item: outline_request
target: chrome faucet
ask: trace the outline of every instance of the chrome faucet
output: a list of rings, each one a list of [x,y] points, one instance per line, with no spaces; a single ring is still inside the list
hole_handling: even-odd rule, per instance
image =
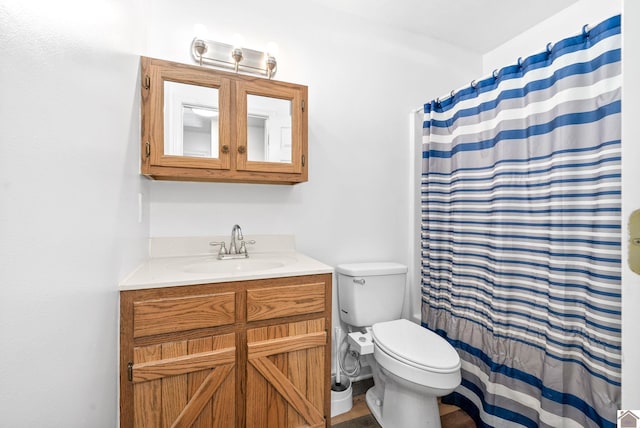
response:
[[[247,258],[248,254],[246,244],[254,244],[255,240],[245,241],[244,239],[241,228],[238,224],[235,224],[232,229],[230,242],[228,251],[225,245],[224,241],[220,242],[210,242],[211,247],[219,245],[220,247],[217,258],[221,260],[230,259]],[[239,247],[238,246],[238,242],[240,242]]]
[[[229,248],[229,253],[232,254],[238,254],[237,244],[236,243],[236,239],[240,241],[242,241],[243,237],[241,227],[237,224],[235,224],[232,229],[231,234],[231,236]],[[241,248],[243,247],[243,243],[242,242]],[[245,249],[246,251],[246,246]]]

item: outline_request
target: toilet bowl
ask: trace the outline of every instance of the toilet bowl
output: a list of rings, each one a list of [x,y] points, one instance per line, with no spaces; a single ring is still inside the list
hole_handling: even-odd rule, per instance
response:
[[[366,403],[382,428],[440,428],[437,398],[453,391],[461,382],[460,359],[454,348],[444,339],[435,333],[401,317],[402,306],[406,276],[406,267],[395,263],[363,263],[337,266],[339,307],[341,320],[358,333],[350,335],[350,341],[365,353],[372,352],[374,357],[371,365],[375,384],[366,394]],[[365,346],[370,335],[373,347]]]
[[[374,324],[372,330],[374,346],[374,359],[377,364],[373,367],[375,388],[367,395],[367,403],[381,426],[386,427],[420,428],[427,427],[440,427],[437,398],[450,393],[459,385],[461,380],[459,356],[451,345],[438,335],[405,319]]]

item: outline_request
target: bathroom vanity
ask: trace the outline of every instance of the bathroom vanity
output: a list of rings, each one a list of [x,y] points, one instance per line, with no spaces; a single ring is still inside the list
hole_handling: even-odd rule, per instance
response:
[[[120,284],[120,419],[122,427],[292,427],[301,426],[324,427],[330,424],[330,358],[331,288],[332,268],[294,251],[280,249],[274,252],[255,251],[245,260],[217,260],[215,254],[152,257]],[[162,241],[156,247],[165,247],[169,252],[200,245],[198,239],[183,245],[172,245]],[[257,242],[270,239],[255,237]]]

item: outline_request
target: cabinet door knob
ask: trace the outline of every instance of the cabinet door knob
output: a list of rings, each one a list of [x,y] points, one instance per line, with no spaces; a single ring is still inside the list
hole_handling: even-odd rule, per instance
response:
[[[223,145],[222,148],[222,153],[225,154],[229,153],[229,146],[227,145]]]
[[[244,146],[239,146],[238,149],[238,151],[240,154],[244,154],[246,151],[246,147]]]

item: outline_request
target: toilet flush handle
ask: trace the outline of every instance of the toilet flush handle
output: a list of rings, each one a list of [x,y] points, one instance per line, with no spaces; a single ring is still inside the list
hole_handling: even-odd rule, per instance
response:
[[[362,278],[363,279],[355,279],[354,277],[353,282],[361,285],[364,285],[366,281]]]

